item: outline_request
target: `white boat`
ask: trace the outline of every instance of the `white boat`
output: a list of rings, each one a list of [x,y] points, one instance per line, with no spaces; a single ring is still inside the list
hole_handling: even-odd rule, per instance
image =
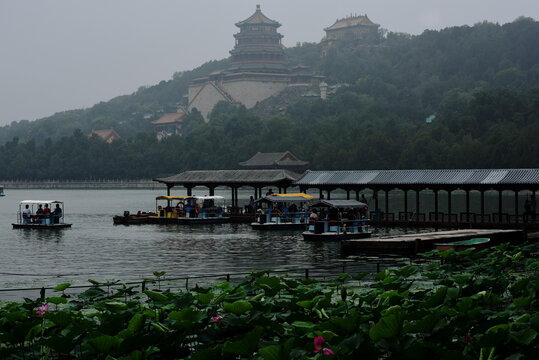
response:
[[[5,196],[4,190],[4,186],[2,185],[0,185],[0,196]]]
[[[250,224],[253,229],[262,230],[289,230],[293,229],[302,230],[306,229],[309,222],[309,212],[303,209],[305,203],[315,198],[304,193],[294,193],[290,194],[271,194],[259,199],[254,202],[259,205],[255,215],[255,221]]]
[[[17,219],[16,223],[11,223],[14,229],[26,228],[37,229],[57,229],[68,228],[73,225],[64,222],[64,204],[62,201],[54,200],[24,200],[19,203],[19,209],[17,213]]]
[[[366,219],[361,217],[361,210],[368,206],[360,201],[352,200],[322,200],[310,204],[310,209],[318,215],[316,220],[311,219],[307,230],[302,233],[304,240],[342,240],[368,238],[372,235],[368,228]]]

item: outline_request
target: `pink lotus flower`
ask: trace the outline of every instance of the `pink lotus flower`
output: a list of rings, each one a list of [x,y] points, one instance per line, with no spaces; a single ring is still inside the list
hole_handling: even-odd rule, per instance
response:
[[[48,303],[47,305],[39,306],[37,311],[36,312],[36,313],[38,316],[43,317],[46,312],[48,311],[49,307]]]
[[[213,317],[213,322],[216,323],[218,324],[216,325],[221,325],[221,322],[224,317],[220,315],[218,315]]]
[[[336,354],[330,349],[325,347],[325,341],[323,337],[322,336],[318,336],[314,338],[314,345],[315,349],[314,352],[317,353],[321,351],[327,356]]]

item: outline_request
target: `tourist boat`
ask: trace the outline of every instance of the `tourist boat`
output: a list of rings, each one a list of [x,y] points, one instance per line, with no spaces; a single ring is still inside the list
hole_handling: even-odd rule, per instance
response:
[[[294,193],[292,194],[271,194],[254,201],[257,208],[255,215],[255,221],[250,224],[253,229],[262,230],[289,230],[293,229],[302,230],[306,229],[309,221],[310,212],[303,210],[304,204],[315,198],[304,193]]]
[[[309,219],[308,229],[302,233],[304,240],[342,240],[367,238],[371,237],[371,233],[368,228],[367,223],[365,218],[361,216],[362,210],[367,208],[367,205],[357,200],[326,200],[322,199],[310,204],[310,209],[317,215],[317,220]]]
[[[128,211],[124,211],[124,215],[117,215],[113,217],[113,223],[116,224],[130,225],[131,224],[145,224],[149,223],[149,217],[157,214],[153,212],[143,212],[139,211],[135,214],[132,214]]]
[[[434,248],[440,251],[445,251],[450,249],[454,249],[456,251],[462,251],[471,248],[478,250],[484,249],[490,245],[490,238],[474,238],[466,240],[452,242],[442,243],[435,243]]]
[[[14,229],[26,228],[37,229],[59,229],[72,227],[72,224],[64,223],[64,204],[62,201],[52,200],[24,200],[19,203],[19,210],[17,213],[17,222],[12,224]],[[44,213],[40,213],[41,206],[46,207],[50,207],[50,212]],[[27,214],[25,210],[27,206],[30,211]]]
[[[4,190],[4,186],[2,185],[0,185],[0,196],[5,196]]]
[[[149,216],[149,222],[154,223],[174,223],[185,224],[208,223],[218,223],[230,221],[230,217],[224,216],[224,196],[158,196],[156,199],[156,206],[157,214],[154,216]],[[167,202],[165,208],[159,203],[163,201]]]

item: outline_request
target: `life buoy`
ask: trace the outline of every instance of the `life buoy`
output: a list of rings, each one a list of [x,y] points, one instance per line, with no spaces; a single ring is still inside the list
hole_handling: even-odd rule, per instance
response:
[[[200,210],[200,204],[198,203],[196,203],[195,208],[195,213],[198,214],[199,214]]]

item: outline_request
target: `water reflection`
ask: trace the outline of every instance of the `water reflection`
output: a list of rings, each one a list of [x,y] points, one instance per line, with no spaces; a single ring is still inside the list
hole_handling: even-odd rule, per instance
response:
[[[38,229],[14,229],[13,231],[16,235],[19,240],[23,241],[26,239],[34,239],[38,241],[50,241],[59,242],[66,236],[65,232],[70,230],[68,229],[49,229],[45,231]]]

